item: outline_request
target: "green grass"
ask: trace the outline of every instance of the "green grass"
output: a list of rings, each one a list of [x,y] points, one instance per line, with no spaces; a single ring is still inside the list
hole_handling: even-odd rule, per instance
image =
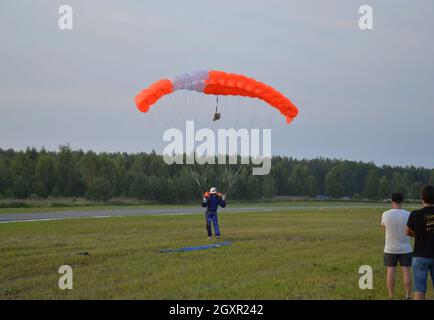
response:
[[[386,299],[385,272],[382,262],[384,235],[379,225],[382,208],[349,208],[329,209],[321,207],[317,209],[246,213],[221,213],[220,217],[223,239],[234,241],[232,245],[211,250],[177,253],[160,253],[159,249],[207,244],[203,215],[152,216],[94,219],[86,219],[0,224],[0,299]],[[367,264],[374,268],[374,290],[361,290],[358,286],[358,267]],[[60,275],[56,271],[63,264],[71,265],[74,272],[74,290],[60,290],[57,285]],[[397,284],[397,297],[403,297],[402,282],[399,276]],[[433,298],[433,291],[430,285],[428,298]],[[90,254],[86,256],[78,254],[85,251]]]

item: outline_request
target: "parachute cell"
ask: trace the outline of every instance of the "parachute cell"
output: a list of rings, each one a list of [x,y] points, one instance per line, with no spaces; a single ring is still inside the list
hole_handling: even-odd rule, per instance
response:
[[[238,74],[228,73],[221,71],[197,71],[190,74],[187,73],[177,76],[172,79],[163,79],[156,82],[147,88],[141,91],[135,98],[136,105],[140,111],[145,112],[163,96],[182,89],[187,90],[191,90],[207,94],[243,96],[261,99],[281,112],[286,118],[288,124],[298,115],[298,109],[290,100],[281,93],[270,86],[251,78]]]

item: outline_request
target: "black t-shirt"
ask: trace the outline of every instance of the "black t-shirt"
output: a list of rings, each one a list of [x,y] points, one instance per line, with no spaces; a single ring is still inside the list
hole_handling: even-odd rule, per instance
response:
[[[414,247],[413,256],[418,257],[425,257],[434,259],[434,206],[429,206],[431,207],[426,207],[419,210],[412,211],[410,215],[408,220],[407,225],[410,229],[414,231],[415,235],[415,242]]]

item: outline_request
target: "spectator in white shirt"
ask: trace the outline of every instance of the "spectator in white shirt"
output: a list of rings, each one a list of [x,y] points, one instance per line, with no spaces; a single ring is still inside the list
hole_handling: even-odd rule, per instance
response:
[[[406,210],[402,209],[403,196],[399,193],[394,193],[392,196],[392,209],[383,213],[381,224],[385,231],[384,264],[387,269],[387,286],[389,298],[393,300],[394,294],[395,280],[397,265],[399,263],[402,269],[405,289],[405,298],[410,300],[411,292],[411,275],[412,253],[410,238],[406,234],[406,229],[407,223],[410,213]]]

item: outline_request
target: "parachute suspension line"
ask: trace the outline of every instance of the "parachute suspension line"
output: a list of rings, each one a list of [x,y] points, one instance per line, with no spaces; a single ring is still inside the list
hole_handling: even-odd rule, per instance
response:
[[[217,94],[216,103],[216,107],[215,112],[213,117],[213,121],[216,121],[220,119],[221,115],[218,111],[219,100],[219,96]]]
[[[226,97],[224,101],[223,114],[224,112],[225,118],[224,118],[226,125],[226,129],[229,129],[230,127],[230,118],[232,118],[230,115],[231,110],[230,105],[230,103],[231,99]]]
[[[171,128],[175,128],[176,126],[176,119],[174,119],[173,111],[172,110],[175,105],[174,101],[177,101],[171,95],[170,97],[171,101],[158,101],[159,105],[161,106],[161,108],[157,107],[152,109],[158,109],[154,112],[156,112],[158,116],[161,120],[165,127],[164,129]]]
[[[216,108],[215,113],[219,112],[218,111],[219,96],[217,94],[216,101]]]
[[[276,125],[278,125],[276,130],[277,134],[272,134],[272,138],[273,144],[277,144],[281,139],[284,135],[285,129],[287,128],[286,124],[282,123],[278,121],[276,121]],[[273,122],[274,124],[274,121]]]
[[[198,94],[200,95],[196,95],[195,101],[198,106],[200,106],[200,108],[196,109],[193,108],[190,112],[197,114],[198,124],[196,125],[200,126],[204,126],[203,121],[205,121],[206,118],[206,122],[205,126],[209,126],[208,117],[209,113],[207,112],[212,112],[213,108],[211,105],[211,110],[208,110],[209,102],[209,97],[206,95]]]
[[[230,156],[229,155],[225,155],[225,163],[222,181],[222,185],[223,185],[221,190],[224,191],[225,195],[231,189],[232,183],[232,174],[231,165],[229,161],[230,160]],[[225,185],[227,181],[227,188],[225,191]]]
[[[200,180],[200,176],[198,172],[191,169],[191,166],[189,166],[188,171],[191,177],[196,183],[199,187],[203,196],[204,192],[204,189],[202,184]],[[206,184],[207,176],[207,170],[208,168],[206,166],[204,175],[205,177],[205,181],[204,181]]]
[[[191,177],[196,183],[199,187],[202,194],[204,193],[204,190],[201,183],[200,184],[200,180],[198,178],[190,168],[189,171]]]
[[[157,107],[152,109],[155,109],[154,113],[156,114],[159,121],[157,122],[161,124],[161,122],[164,126],[162,129],[164,129],[165,126],[167,128],[168,127],[167,123],[168,124],[164,116],[162,115],[161,114],[160,108]],[[163,108],[165,107],[161,108],[161,109],[165,109]]]
[[[176,120],[178,121],[183,118],[177,113],[181,112],[182,109],[180,108],[177,100],[171,95],[169,95],[172,100],[176,102],[176,106],[175,103],[172,103],[172,108],[169,109],[168,112],[174,115]],[[172,109],[174,109],[174,112],[172,112]]]
[[[238,115],[239,111],[240,101],[241,100],[239,96],[238,96],[236,108],[236,113],[235,122],[236,120],[234,128],[237,129],[238,123]]]
[[[252,113],[251,121],[250,122],[249,129],[252,129],[252,127],[255,117],[257,109],[256,108],[258,107],[254,107],[254,109]]]
[[[223,170],[221,173],[221,178],[222,176],[220,183],[219,181],[219,186],[222,193],[225,193],[225,188],[226,174],[226,170]]]
[[[205,170],[204,179],[204,183],[207,183],[207,179],[208,181],[207,177],[208,169],[208,165],[205,165]]]
[[[183,95],[184,93],[184,107],[188,106],[189,109],[192,108],[191,110],[193,111],[194,109],[191,104],[190,98],[190,94],[186,91],[184,89]],[[195,124],[196,122],[196,116],[197,116],[196,112],[192,112],[193,114],[193,119],[187,119],[189,120],[193,120]]]
[[[182,110],[180,106],[180,105],[175,97],[171,95],[168,95],[171,102],[172,108],[168,110],[170,112],[168,113],[173,113],[177,121],[178,120],[183,118],[177,113],[179,113],[178,109],[181,110]],[[174,112],[172,112],[172,109],[174,109]]]
[[[186,91],[183,91],[183,95],[184,101],[183,105],[186,106],[187,104],[187,95]]]
[[[274,119],[274,110],[273,110],[270,115],[268,121],[266,128],[266,129],[270,129],[271,131],[271,127],[272,119]]]
[[[174,119],[172,109],[173,108],[167,105],[167,104],[162,102],[162,106],[164,111],[163,112],[163,117],[168,119],[169,123],[171,128],[175,128],[176,126],[176,119]],[[168,116],[165,116],[166,115]]]
[[[227,112],[226,107],[227,99],[223,99],[223,97],[222,97],[220,105],[220,110],[221,112],[219,113],[223,113],[225,116],[226,119],[227,117]],[[221,121],[221,126],[224,127],[225,125],[224,121]]]
[[[229,167],[228,172],[228,188],[225,193],[227,195],[228,195],[232,188],[238,181],[241,178],[249,171],[249,167],[245,167],[241,164],[239,166],[234,173],[235,174],[232,174],[232,170],[230,169],[230,165],[227,167]]]
[[[195,114],[195,118],[197,114],[198,121],[200,121],[202,117],[201,117],[203,109],[202,107],[203,105],[203,96],[205,95],[194,95],[194,103],[192,103],[192,107],[193,105],[197,105],[201,107],[195,112],[193,111]],[[196,126],[196,123],[195,124]]]
[[[173,121],[171,117],[167,116],[167,105],[162,101],[158,101],[159,106],[154,107],[155,111],[154,112],[156,113],[158,118],[160,119],[160,124],[161,122],[164,126],[164,128],[172,127],[173,129],[174,125]]]
[[[224,173],[225,172],[221,173],[222,178],[220,182],[219,183],[219,190],[221,190],[224,194],[225,184],[225,178]]]

